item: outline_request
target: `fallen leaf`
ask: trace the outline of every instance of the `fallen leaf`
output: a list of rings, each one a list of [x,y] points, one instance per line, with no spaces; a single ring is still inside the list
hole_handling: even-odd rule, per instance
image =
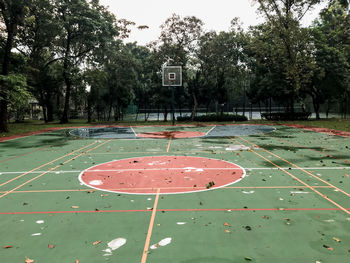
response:
[[[338,238],[336,237],[335,237],[333,237],[333,240],[339,243],[342,241]]]
[[[3,248],[8,249],[8,248],[12,248],[12,246],[10,245],[6,245],[8,246],[3,246]]]
[[[333,251],[335,249],[331,247],[330,247],[327,245],[323,245],[323,247],[329,249],[327,250]]]
[[[96,245],[101,243],[103,241],[99,240],[94,242],[93,241],[93,245]]]
[[[226,222],[225,221],[224,226],[231,226]]]
[[[72,206],[72,208],[76,209],[80,207],[78,206]]]
[[[27,258],[25,258],[25,263],[34,263],[34,260]]]
[[[56,245],[48,244],[48,248],[53,249],[55,246]]]

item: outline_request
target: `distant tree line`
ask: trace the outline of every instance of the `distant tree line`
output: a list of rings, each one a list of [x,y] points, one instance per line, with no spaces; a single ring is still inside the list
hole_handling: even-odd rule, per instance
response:
[[[311,98],[316,117],[320,117],[320,106],[338,102],[346,109],[350,95],[350,21],[348,0],[330,0],[310,27],[302,27],[301,20],[320,0],[283,1],[279,0],[256,0],[259,12],[266,18],[264,23],[244,30],[237,18],[233,19],[229,30],[220,32],[204,32],[202,20],[192,16],[182,17],[174,14],[162,24],[160,37],[145,47],[125,41],[135,24],[124,19],[118,19],[96,0],[0,0],[1,19],[0,50],[0,133],[8,130],[7,123],[12,113],[19,121],[31,98],[35,98],[42,107],[45,123],[58,118],[62,124],[68,122],[72,111],[86,111],[89,123],[95,119],[117,121],[123,118],[126,109],[131,102],[139,108],[156,108],[162,111],[166,121],[170,106],[170,89],[162,87],[161,75],[162,65],[181,65],[183,69],[183,86],[176,89],[176,104],[181,108],[192,108],[191,118],[195,118],[199,104],[206,107],[215,102],[219,107],[219,111],[223,113],[225,104],[246,94],[251,102],[256,104],[274,102],[284,106],[287,112],[294,114],[296,105],[304,105],[306,98]],[[148,29],[143,24],[138,30]]]

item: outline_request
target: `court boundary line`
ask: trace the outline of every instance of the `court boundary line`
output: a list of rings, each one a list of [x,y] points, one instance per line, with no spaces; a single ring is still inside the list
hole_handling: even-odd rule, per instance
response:
[[[173,137],[172,135],[169,139],[169,140],[166,152],[168,153],[170,149],[171,144]]]
[[[0,187],[1,187],[20,178],[21,178],[26,175],[41,168],[51,164],[55,162],[71,155],[73,155],[77,152],[81,151],[97,143],[97,141],[96,141],[92,143],[73,151],[73,152],[66,154],[53,160],[39,166],[33,169],[28,172],[26,172],[20,175],[5,182],[1,183],[0,182]],[[51,169],[48,170],[52,171]]]
[[[0,194],[0,199],[6,196],[14,191],[31,182],[39,178],[48,173],[48,171],[52,171],[72,161],[81,156],[86,154],[91,151],[96,149],[106,144],[113,140],[108,140],[104,142],[78,155],[68,160],[67,160],[61,164],[60,164],[55,167],[51,168],[47,171],[23,183],[7,192],[1,195]]]
[[[321,151],[316,150],[314,149],[308,148],[308,147],[298,143],[296,143],[292,141],[275,137],[278,141],[285,142],[289,143],[297,147],[302,147],[304,149],[313,151],[318,153],[329,158],[331,158],[335,160],[338,160],[345,163],[350,163],[350,161],[349,161],[345,159],[334,156],[328,153],[328,154]]]
[[[27,193],[45,193],[76,192],[95,192],[99,191],[104,192],[103,190],[91,190],[91,188],[88,188],[84,189],[55,189],[37,190],[33,190],[13,191],[12,194],[18,193],[16,194]],[[301,189],[305,190],[310,188],[303,185],[298,185],[300,186],[251,186],[243,187],[245,186],[236,187],[232,187],[228,186],[219,188],[213,188],[213,190],[218,189],[238,189],[236,190],[243,189],[296,189]],[[113,188],[111,189],[106,189],[112,191],[113,191],[129,189],[155,189],[153,188]],[[332,189],[332,187],[330,186],[313,186],[314,188],[318,188],[327,189],[327,188]],[[167,188],[160,188],[162,189],[166,189],[187,188],[193,188],[191,187],[169,187]],[[198,187],[196,188],[202,189],[206,189],[206,187]],[[1,193],[5,193],[8,191],[0,191],[0,195]],[[125,193],[123,194],[127,194],[129,193]]]
[[[40,148],[35,150],[22,154],[15,156],[12,157],[4,160],[0,161],[0,165],[2,163],[8,162],[6,161],[14,160],[14,159],[22,157],[28,155],[32,153],[38,152],[51,147],[52,145],[43,147]]]
[[[160,189],[158,187],[157,192],[155,198],[154,204],[153,206],[152,213],[149,225],[147,234],[143,251],[141,261],[141,263],[146,263],[148,253],[150,242],[151,237],[153,229],[158,204],[159,200]]]
[[[350,215],[350,212],[347,210],[342,206],[325,195],[318,191],[314,188],[303,181],[294,175],[290,173],[285,170],[282,170],[282,171],[290,176],[295,180],[305,185],[305,186],[309,186],[309,188],[319,195],[333,204],[339,208],[346,213]],[[250,152],[251,152],[277,167],[279,167],[279,166],[270,160],[263,156],[251,149],[250,148]],[[244,146],[247,146],[243,144],[235,139],[231,138],[233,140]],[[262,149],[264,148],[259,147]],[[239,136],[238,138],[240,138]]]
[[[261,170],[266,171],[291,170],[302,170],[300,169],[309,170],[350,170],[350,167],[299,167],[301,168],[283,167],[279,168],[273,167],[254,167],[250,168],[246,168],[245,167],[246,171],[251,171],[255,170],[257,171]],[[0,176],[3,175],[12,174],[16,174],[29,173],[27,174],[41,173],[45,171],[40,170],[39,171],[35,171],[31,172],[27,171],[21,171],[15,172],[17,171],[9,172],[1,172],[0,170]],[[79,173],[83,171],[84,170],[58,170],[54,172],[51,173],[60,174],[75,173]],[[103,171],[108,171],[112,172],[115,171],[120,171],[118,170],[100,170]],[[97,171],[101,171],[99,170],[94,170]],[[235,168],[230,168],[233,169]]]
[[[303,169],[300,169],[300,170],[318,180],[328,185],[334,187],[332,188],[336,189],[346,195],[350,197],[350,194],[339,188],[317,176],[311,173],[310,172]],[[299,168],[299,166],[285,159],[284,158],[277,155],[267,150],[262,147],[260,147],[257,145],[247,140],[240,137],[237,138],[241,138],[240,139],[247,142],[258,147],[264,151],[270,154],[271,154],[281,160],[297,168]]]

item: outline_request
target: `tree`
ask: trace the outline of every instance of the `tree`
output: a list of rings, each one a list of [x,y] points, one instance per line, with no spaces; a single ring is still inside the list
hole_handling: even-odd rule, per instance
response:
[[[56,39],[60,32],[59,21],[56,19],[54,11],[54,6],[50,0],[32,0],[32,4],[28,7],[28,14],[25,25],[19,32],[19,42],[22,44],[16,48],[28,58],[28,83],[31,87],[31,91],[35,96],[43,108],[43,113],[45,122],[52,121],[54,112],[54,96],[60,96],[59,90],[62,86],[61,67],[60,61],[56,60]]]
[[[320,18],[316,21],[311,29],[315,48],[315,58],[317,65],[322,73],[315,77],[313,83],[304,91],[312,97],[317,119],[319,116],[318,111],[322,103],[328,102],[329,106],[334,101],[339,101],[345,110],[350,91],[350,20],[348,6],[344,1],[331,1],[327,7],[321,11]],[[330,111],[328,107],[327,112]]]
[[[3,54],[2,63],[0,86],[0,132],[7,132],[8,130],[7,122],[8,118],[8,94],[9,90],[8,83],[6,80],[10,72],[11,51],[14,46],[15,39],[18,32],[19,27],[23,25],[26,15],[28,7],[31,1],[29,0],[0,0],[1,21],[5,26],[5,32],[1,32],[5,34],[5,42],[2,48],[4,50]]]
[[[60,24],[61,33],[57,43],[58,53],[59,59],[63,60],[63,71],[62,75],[65,85],[65,90],[64,107],[61,119],[61,123],[68,123],[68,117],[71,93],[73,83],[72,74],[73,69],[79,66],[88,56],[92,54],[95,49],[101,48],[111,42],[118,33],[115,24],[115,17],[99,4],[98,0],[93,0],[89,1],[83,0],[56,0],[55,11],[57,15],[57,19]]]
[[[199,43],[199,49],[197,53],[197,56],[200,67],[201,78],[199,78],[201,98],[199,103],[206,103],[208,106],[211,101],[214,101],[221,106],[221,114],[223,113],[224,107],[223,107],[229,100],[233,93],[240,92],[241,84],[241,78],[243,77],[244,69],[244,57],[242,52],[243,38],[243,30],[239,25],[237,19],[232,20],[232,28],[230,32],[222,32],[218,33],[214,32],[209,32],[203,35]]]
[[[157,92],[156,101],[164,106],[164,121],[167,121],[168,106],[170,103],[170,91],[161,87],[160,82],[160,76],[161,68],[163,64],[182,66],[183,74],[183,86],[186,88],[182,91],[186,92],[188,86],[187,70],[190,61],[194,56],[196,47],[200,37],[202,34],[202,30],[203,22],[199,19],[193,16],[187,16],[182,18],[178,15],[174,14],[161,25],[161,33],[159,39],[150,45],[154,55],[154,63],[157,67],[157,73],[154,71],[154,80],[158,80],[160,84],[154,84],[154,88]],[[178,93],[176,97],[180,97],[185,94]]]
[[[299,59],[303,52],[302,47],[299,45],[304,41],[305,33],[300,26],[300,21],[305,15],[314,5],[318,4],[322,0],[295,0],[291,1],[273,0],[256,0],[259,4],[259,11],[265,15],[270,26],[275,40],[278,41],[276,48],[281,49],[283,56],[280,58],[284,60],[285,68],[283,72],[285,87],[288,91],[288,110],[292,113],[294,113],[294,104],[302,84],[302,67]]]

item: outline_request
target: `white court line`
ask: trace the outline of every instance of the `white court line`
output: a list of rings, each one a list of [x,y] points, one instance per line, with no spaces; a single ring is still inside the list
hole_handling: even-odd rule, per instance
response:
[[[148,170],[146,171],[165,170],[178,170],[180,169],[185,170],[189,170],[194,171],[198,169],[209,170],[219,170],[217,169],[226,170],[239,170],[242,168],[195,168],[193,167],[192,169],[186,168],[162,168],[140,169],[123,169],[101,170],[90,170],[88,171],[99,172],[105,171],[107,172],[128,171],[143,171]],[[289,167],[277,168],[259,168],[256,167],[252,168],[243,168],[248,171],[253,170],[303,170],[301,169],[308,170],[350,170],[350,167],[305,167],[293,168]],[[11,174],[19,174],[23,173],[34,174],[46,172],[47,171],[39,171],[29,172],[23,171],[20,171],[16,172],[0,172],[0,175]],[[48,173],[60,174],[63,173],[80,173],[84,170],[66,170],[68,171],[62,170],[57,170],[49,172]]]
[[[215,126],[211,128],[206,134],[207,135],[214,129],[218,126]]]
[[[130,128],[133,132],[135,135],[136,138],[137,136],[137,135],[132,126],[130,126]]]

